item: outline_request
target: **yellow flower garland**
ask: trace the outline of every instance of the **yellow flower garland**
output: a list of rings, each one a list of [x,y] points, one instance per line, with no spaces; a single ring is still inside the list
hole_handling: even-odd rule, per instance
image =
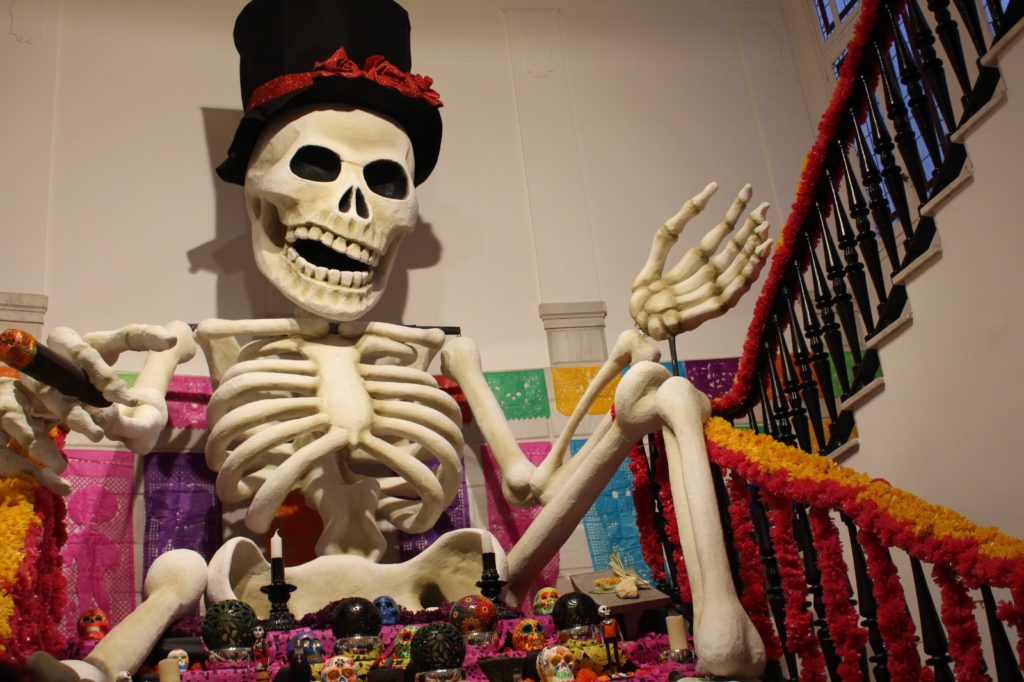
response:
[[[1024,541],[1007,535],[995,528],[979,526],[949,508],[929,503],[882,480],[870,478],[864,474],[837,464],[825,457],[810,454],[778,442],[767,436],[734,428],[721,418],[712,418],[705,425],[705,435],[710,441],[735,452],[742,452],[760,469],[766,473],[787,472],[789,480],[822,483],[828,481],[853,489],[858,489],[857,502],[873,501],[880,509],[894,520],[909,523],[919,538],[934,537],[940,540],[953,539],[971,539],[978,543],[980,555],[994,559],[1024,559]]]
[[[11,632],[10,619],[14,612],[14,602],[10,591],[15,582],[18,570],[25,557],[25,539],[31,526],[41,523],[34,510],[34,495],[35,483],[27,477],[0,478],[0,642],[9,639]],[[0,644],[0,651],[4,650],[4,645]]]

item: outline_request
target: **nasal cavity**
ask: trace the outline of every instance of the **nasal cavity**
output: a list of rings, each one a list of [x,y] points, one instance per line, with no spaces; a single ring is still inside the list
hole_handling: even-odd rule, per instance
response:
[[[355,212],[360,218],[367,219],[370,217],[369,208],[362,191],[357,187],[349,187],[343,194],[339,202],[339,211],[343,213],[351,213],[354,202]]]

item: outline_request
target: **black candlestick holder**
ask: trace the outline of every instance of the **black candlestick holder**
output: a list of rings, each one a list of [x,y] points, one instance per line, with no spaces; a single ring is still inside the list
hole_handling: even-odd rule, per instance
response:
[[[297,623],[287,607],[291,592],[295,591],[296,586],[286,583],[284,577],[284,565],[283,558],[271,558],[271,584],[260,587],[261,591],[267,595],[271,605],[267,628],[268,631],[278,631],[295,629]]]
[[[481,578],[476,584],[480,589],[481,594],[489,599],[494,603],[500,618],[506,618],[515,616],[515,611],[507,606],[500,598],[500,593],[505,582],[500,579],[496,566],[496,556],[494,552],[484,552],[482,556],[483,568]]]

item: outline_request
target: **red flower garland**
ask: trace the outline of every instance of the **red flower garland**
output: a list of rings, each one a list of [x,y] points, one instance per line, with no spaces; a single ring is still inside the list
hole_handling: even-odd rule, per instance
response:
[[[859,625],[859,618],[850,601],[849,569],[843,557],[843,547],[837,530],[827,510],[810,509],[808,516],[814,539],[827,624],[840,661],[838,668],[839,676],[844,682],[862,680],[860,658],[868,636],[867,630]]]
[[[712,400],[713,414],[727,416],[741,409],[749,396],[763,337],[782,282],[787,273],[800,239],[809,212],[814,205],[817,186],[824,172],[824,165],[828,150],[836,139],[841,120],[846,117],[864,55],[867,51],[875,28],[880,4],[879,0],[862,0],[859,18],[845,56],[838,80],[829,105],[819,122],[817,138],[807,156],[797,195],[782,231],[781,242],[775,251],[748,329],[736,376],[732,386],[727,393]],[[901,8],[899,3],[892,10],[897,14]]]
[[[658,499],[662,512],[665,525],[665,534],[668,542],[672,549],[671,559],[676,569],[675,577],[681,599],[685,602],[692,603],[692,596],[684,556],[682,551],[678,525],[670,486],[666,484],[658,486]],[[655,460],[655,476],[658,481],[669,482],[668,461],[668,456],[662,434],[658,432],[652,435],[656,447],[660,455]]]
[[[858,531],[858,540],[866,555],[868,571],[873,583],[873,591],[877,604],[877,620],[880,633],[888,654],[887,666],[893,680],[908,680],[921,679],[923,671],[915,639],[915,626],[909,615],[901,581],[888,551],[874,534]]]
[[[764,581],[764,570],[760,560],[760,552],[755,540],[755,530],[750,511],[751,498],[747,483],[735,474],[728,477],[727,486],[730,498],[729,513],[732,526],[734,543],[739,563],[739,573],[743,584],[740,599],[764,644],[769,660],[779,660],[783,654],[781,642],[769,618],[769,607]]]
[[[771,526],[770,531],[785,599],[787,646],[800,660],[800,670],[799,681],[804,682],[825,682],[825,660],[819,643],[812,630],[812,615],[806,607],[806,578],[798,553],[792,526],[792,505],[790,501],[769,495],[764,497]]]
[[[932,573],[935,582],[941,589],[942,600],[941,611],[941,619],[948,635],[949,653],[954,663],[956,677],[959,682],[984,682],[987,678],[983,671],[984,660],[978,626],[974,616],[974,604],[963,582],[948,566],[934,565]]]
[[[633,498],[636,514],[636,520],[640,536],[640,543],[643,559],[649,568],[652,579],[657,582],[663,582],[666,577],[663,550],[657,535],[654,498],[652,494],[647,459],[642,447],[638,443],[629,453],[629,467],[633,477]]]

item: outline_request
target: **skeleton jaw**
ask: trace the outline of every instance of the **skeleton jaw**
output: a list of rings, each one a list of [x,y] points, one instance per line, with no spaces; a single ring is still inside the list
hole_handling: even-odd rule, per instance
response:
[[[372,227],[343,220],[341,225],[329,226],[306,221],[289,224],[280,221],[278,209],[268,201],[258,199],[259,211],[252,211],[254,251],[258,268],[281,293],[301,308],[327,319],[345,321],[357,319],[373,308],[383,294],[403,233],[394,233],[390,243],[385,243]]]

